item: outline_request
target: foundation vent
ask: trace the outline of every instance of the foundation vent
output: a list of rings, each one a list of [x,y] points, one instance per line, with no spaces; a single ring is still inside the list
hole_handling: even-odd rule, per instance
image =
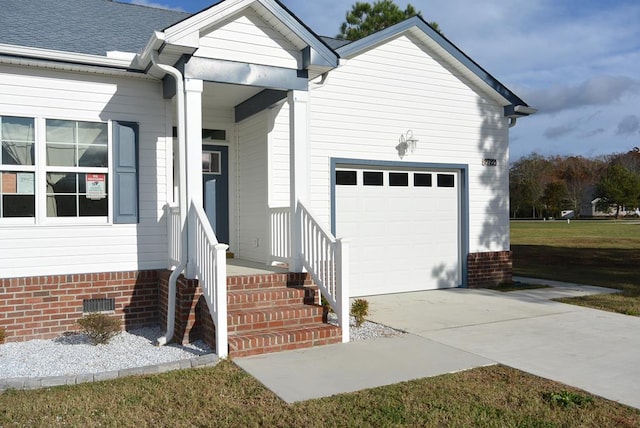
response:
[[[115,310],[115,298],[95,298],[93,299],[83,299],[83,312],[85,313],[106,312]]]

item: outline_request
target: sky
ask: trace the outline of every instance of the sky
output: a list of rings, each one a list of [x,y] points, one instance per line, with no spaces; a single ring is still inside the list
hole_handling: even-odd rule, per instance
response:
[[[402,9],[410,2],[428,22],[436,21],[447,38],[507,87],[531,106],[538,109],[538,114],[517,120],[516,126],[510,129],[510,148],[512,161],[534,152],[544,155],[578,155],[588,157],[628,151],[640,145],[640,0],[482,0],[395,0]],[[280,0],[318,35],[335,36],[354,0]],[[212,5],[217,0],[128,0],[134,3],[196,12]]]

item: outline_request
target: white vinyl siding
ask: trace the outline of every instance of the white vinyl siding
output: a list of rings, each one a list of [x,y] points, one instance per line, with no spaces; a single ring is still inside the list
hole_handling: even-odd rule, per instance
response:
[[[290,197],[289,193],[290,185],[290,178],[289,169],[290,165],[289,154],[289,105],[286,101],[270,109],[273,124],[269,133],[269,164],[270,168],[269,179],[269,207],[288,207],[290,204]]]
[[[233,19],[217,26],[212,30],[200,38],[200,46],[195,55],[202,57],[249,63],[276,66],[297,69],[301,58],[300,50],[287,40],[277,31],[259,17],[253,9],[247,8]]]
[[[97,74],[62,72],[0,65],[0,115],[97,122],[120,121],[135,122],[140,125],[139,172],[139,224],[106,224],[60,225],[45,217],[39,224],[21,225],[0,224],[0,277],[11,277],[163,268],[166,264],[166,227],[163,207],[167,198],[167,171],[166,167],[167,129],[166,123],[171,121],[170,103],[162,99],[162,91],[160,82],[136,78],[115,77]]]
[[[268,111],[264,111],[243,121],[238,124],[238,159],[237,182],[237,198],[238,256],[243,259],[264,262],[267,256],[268,244],[267,224],[268,226],[267,205],[268,178],[267,173],[267,129]]]
[[[323,224],[330,225],[329,158],[343,158],[440,164],[469,164],[470,252],[508,250],[508,125],[502,114],[503,107],[471,86],[466,79],[430,54],[423,45],[406,36],[399,37],[350,59],[343,60],[343,64],[331,72],[323,85],[311,85],[310,120],[311,187],[310,200],[312,210],[320,216]],[[396,149],[400,137],[410,129],[418,140],[416,151],[401,160]],[[498,160],[498,167],[482,167],[482,158],[494,158]]]

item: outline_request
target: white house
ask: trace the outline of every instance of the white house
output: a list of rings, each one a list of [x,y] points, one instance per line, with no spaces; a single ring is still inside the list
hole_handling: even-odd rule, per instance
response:
[[[345,320],[349,297],[450,287],[475,287],[510,279],[508,191],[508,133],[518,118],[536,112],[418,16],[352,43],[318,36],[277,0],[223,0],[194,15],[104,0],[4,1],[0,21],[0,121],[2,150],[0,160],[0,324],[10,341],[52,336],[70,329],[83,312],[114,311],[129,326],[166,321],[168,341],[179,324],[183,331],[198,322],[213,332],[219,355],[239,350],[234,318],[244,297],[232,296],[235,284],[256,284],[262,280],[227,278],[227,251],[238,260],[258,263],[266,270],[276,263],[285,263],[291,273],[306,271],[338,315],[341,327],[334,339],[349,340]],[[201,292],[210,316],[194,321],[193,308]],[[190,286],[195,298],[183,309],[183,295]],[[307,344],[320,344],[324,333],[307,340]],[[261,321],[274,321],[274,315],[260,313]],[[280,327],[255,324],[254,331]],[[284,275],[303,282],[304,275]],[[262,351],[284,349],[264,345]]]

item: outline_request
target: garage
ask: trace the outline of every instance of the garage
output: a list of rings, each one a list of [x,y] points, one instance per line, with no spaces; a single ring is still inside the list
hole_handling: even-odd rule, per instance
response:
[[[336,164],[334,171],[335,211],[335,236],[350,238],[350,287],[352,296],[361,296],[454,287],[462,285],[462,231],[461,180],[463,176],[461,169],[428,167],[416,168],[363,165]]]

